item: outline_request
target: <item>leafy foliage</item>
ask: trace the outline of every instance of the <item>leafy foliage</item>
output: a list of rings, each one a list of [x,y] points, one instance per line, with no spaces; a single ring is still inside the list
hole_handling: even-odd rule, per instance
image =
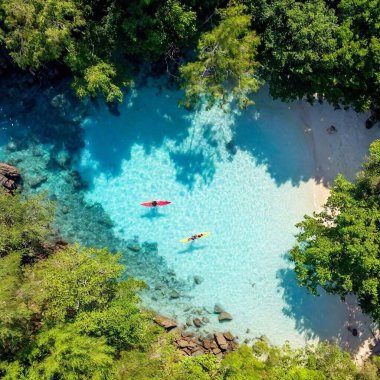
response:
[[[29,357],[30,362],[32,363],[28,373],[28,379],[33,380],[58,378],[59,379],[68,379],[73,380],[86,378],[93,379],[106,379],[110,374],[113,362],[114,349],[106,345],[106,338],[95,338],[78,334],[73,326],[68,325],[58,326],[54,328],[40,333]]]
[[[331,79],[328,74],[333,67],[336,59],[333,55],[337,48],[337,19],[333,10],[328,8],[323,0],[300,2],[293,0],[274,1],[268,13],[266,23],[262,35],[262,50],[263,70],[265,78],[269,81],[271,94],[286,101],[307,96],[312,97],[314,93],[324,93],[327,87],[331,87]]]
[[[283,100],[292,100],[306,96],[312,102],[315,93],[335,105],[341,104],[352,105],[359,111],[379,109],[380,87],[379,81],[380,65],[379,55],[380,23],[380,5],[378,0],[344,0],[337,2],[335,7],[331,7],[331,2],[323,0],[301,2],[294,0],[258,1],[258,6],[253,8],[254,18],[261,32],[262,45],[260,51],[260,58],[263,65],[263,75],[269,82],[271,94]]]
[[[0,8],[4,15],[4,25],[7,31],[4,40],[10,54],[17,64],[22,68],[29,68],[37,69],[46,62],[60,59],[71,39],[74,33],[80,31],[85,24],[83,14],[77,5],[75,0],[34,0],[30,1],[18,0],[4,0],[0,2]]]
[[[35,259],[39,254],[43,253],[44,242],[47,238],[49,233],[49,224],[52,220],[54,208],[52,203],[47,200],[44,194],[35,197],[31,197],[26,200],[20,195],[10,197],[0,192],[0,256],[5,256],[11,253],[18,253],[23,261],[29,261]]]
[[[251,17],[243,12],[247,9],[242,4],[233,2],[227,8],[218,12],[221,18],[220,23],[212,31],[202,34],[198,44],[198,56],[196,62],[190,62],[180,68],[186,96],[185,105],[190,106],[198,103],[203,94],[210,105],[220,100],[226,101],[229,93],[233,94],[242,109],[253,102],[247,97],[251,93],[257,91],[259,83],[256,73],[258,65],[256,58],[256,51],[260,40],[254,31],[250,31]]]
[[[316,294],[320,286],[330,293],[339,294],[343,299],[348,293],[353,293],[357,296],[360,306],[376,320],[380,320],[380,236],[379,231],[380,209],[379,187],[380,179],[380,141],[376,140],[371,146],[369,159],[354,184],[339,176],[336,180],[329,198],[322,212],[311,216],[306,216],[298,226],[301,230],[297,237],[298,243],[291,251],[291,258],[295,265],[295,270],[300,284],[307,287],[312,293]]]

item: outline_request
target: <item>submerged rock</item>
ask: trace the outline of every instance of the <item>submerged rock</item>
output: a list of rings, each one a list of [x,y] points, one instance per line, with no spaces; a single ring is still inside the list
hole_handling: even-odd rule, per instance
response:
[[[202,326],[202,322],[201,319],[197,318],[194,318],[193,321],[194,325],[199,328],[200,327]]]
[[[218,303],[216,303],[214,307],[214,313],[219,314],[223,312],[224,312],[224,308]]]
[[[172,299],[176,299],[180,298],[180,294],[175,290],[172,290],[170,294],[170,298]]]
[[[28,180],[28,183],[31,188],[35,188],[39,187],[42,183],[46,182],[48,178],[47,176],[37,176],[39,177],[35,177]]]
[[[195,284],[199,285],[200,284],[204,281],[203,277],[196,275],[195,274],[194,279]]]
[[[337,128],[333,125],[331,125],[331,126],[326,129],[326,130],[329,134],[333,134],[337,132]]]
[[[55,159],[58,165],[63,168],[67,168],[70,164],[71,158],[69,153],[65,150],[61,150],[56,156]]]
[[[127,248],[130,250],[134,252],[138,252],[141,251],[142,247],[140,246],[138,242],[134,241],[130,241],[129,243],[128,241]]]
[[[228,313],[224,311],[220,313],[218,317],[218,320],[221,322],[225,321],[229,321],[233,319],[231,315]]]

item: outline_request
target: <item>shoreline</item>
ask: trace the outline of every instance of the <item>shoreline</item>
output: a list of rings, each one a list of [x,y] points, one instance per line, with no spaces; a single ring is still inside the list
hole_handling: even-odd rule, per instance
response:
[[[315,211],[321,212],[330,194],[333,183],[338,174],[343,174],[346,179],[353,181],[361,168],[363,161],[367,155],[370,143],[374,140],[380,138],[380,130],[376,126],[369,130],[365,128],[365,119],[369,116],[365,114],[358,114],[352,110],[342,111],[336,111],[331,107],[330,113],[317,104],[312,106],[304,102],[298,102],[298,106],[304,122],[303,130],[308,141],[314,158],[315,168],[315,175],[313,187]],[[369,358],[376,343],[380,338],[380,329],[364,315],[358,318],[354,316],[361,310],[357,305],[354,297],[347,297],[346,303],[350,306],[346,326],[348,328],[359,323],[362,329],[368,329],[371,335],[353,350],[350,350],[353,360],[358,367],[362,366],[365,360]],[[346,339],[347,350],[351,345],[353,339]]]

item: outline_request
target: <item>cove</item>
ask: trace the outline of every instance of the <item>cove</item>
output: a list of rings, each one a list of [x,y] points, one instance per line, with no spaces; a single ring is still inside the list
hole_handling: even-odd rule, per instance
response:
[[[177,106],[182,94],[152,82],[145,86],[134,90],[119,108],[120,116],[112,116],[104,106],[84,121],[85,145],[78,167],[81,174],[91,185],[85,197],[87,202],[100,204],[112,220],[114,234],[118,239],[157,243],[157,248],[149,254],[161,257],[182,285],[175,296],[162,292],[162,279],[151,274],[143,278],[150,286],[145,304],[190,325],[193,317],[203,316],[205,323],[201,330],[206,332],[228,328],[242,339],[266,335],[274,344],[282,344],[286,339],[293,345],[301,345],[311,339],[334,339],[345,346],[352,343],[347,327],[350,320],[361,317],[352,307],[331,296],[312,297],[298,287],[288,262],[287,253],[294,242],[295,224],[317,208],[316,197],[318,177],[315,153],[305,119],[299,107],[271,100],[264,88],[255,98],[256,105],[243,112],[225,112],[217,108],[188,112]],[[153,199],[171,200],[172,204],[154,211],[143,208],[139,204]],[[233,316],[233,320],[221,325],[213,311],[216,302]],[[189,245],[181,244],[178,240],[202,231],[211,231],[210,236]],[[204,279],[200,285],[194,285],[194,275]]]
[[[143,279],[149,287],[142,294],[144,305],[190,326],[201,333],[229,330],[242,341],[266,335],[272,343],[281,345],[287,340],[296,347],[316,338],[336,341],[346,348],[354,349],[370,335],[369,322],[352,303],[343,303],[335,296],[312,297],[297,285],[286,255],[294,243],[295,223],[321,206],[320,193],[340,171],[352,178],[368,149],[371,140],[380,137],[377,129],[367,130],[363,127],[366,116],[318,104],[312,107],[301,102],[287,104],[272,100],[265,88],[255,95],[255,105],[244,111],[233,109],[227,112],[217,108],[187,111],[177,105],[183,93],[167,87],[167,81],[147,78],[146,82],[127,93],[118,117],[100,102],[83,107],[70,97],[67,85],[42,91],[24,84],[20,91],[11,84],[4,84],[0,116],[0,161],[11,162],[22,171],[24,193],[31,194],[46,190],[50,198],[57,201],[56,228],[66,240],[90,246],[105,247],[121,252],[127,275]],[[139,204],[154,199],[170,200],[172,204],[152,212]],[[210,231],[211,235],[190,245],[180,243],[180,239],[202,231]],[[233,316],[232,321],[220,323],[213,309],[217,302]],[[356,338],[347,330],[348,325],[356,325],[361,335]],[[338,131],[330,136],[326,130],[333,123]],[[203,324],[199,329],[193,325],[193,318],[200,318]]]

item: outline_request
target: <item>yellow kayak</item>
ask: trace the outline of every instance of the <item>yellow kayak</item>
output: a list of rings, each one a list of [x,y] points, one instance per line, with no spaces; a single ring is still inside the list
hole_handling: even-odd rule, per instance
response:
[[[206,237],[210,235],[210,232],[203,232],[196,234],[192,236],[185,238],[179,241],[182,243],[187,243],[201,238]]]

